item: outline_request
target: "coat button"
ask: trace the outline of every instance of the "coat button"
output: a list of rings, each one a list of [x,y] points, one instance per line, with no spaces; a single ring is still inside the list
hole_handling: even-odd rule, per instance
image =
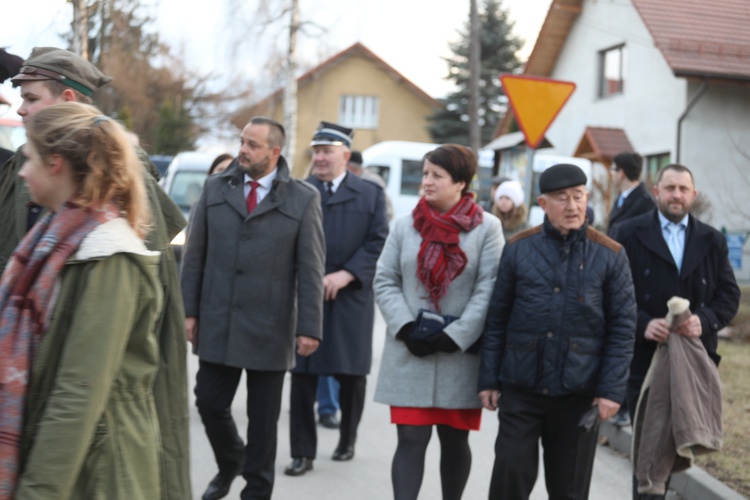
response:
[[[644,293],[644,300],[646,301],[650,300],[650,294],[646,293],[645,295]]]
[[[650,268],[649,270],[648,268],[644,270],[644,276],[649,276],[650,274]]]
[[[554,335],[554,333],[550,331],[547,333],[547,337],[550,338],[552,338]]]
[[[543,394],[548,394],[549,392],[550,391],[546,388],[545,388],[542,390]]]
[[[560,292],[560,288],[558,287],[554,287],[553,291],[555,292],[553,293],[558,293]]]

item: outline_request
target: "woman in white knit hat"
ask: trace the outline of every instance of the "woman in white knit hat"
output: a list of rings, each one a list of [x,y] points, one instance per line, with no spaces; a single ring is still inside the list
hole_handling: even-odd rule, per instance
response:
[[[524,190],[519,181],[509,180],[500,184],[495,192],[492,213],[500,219],[502,223],[503,231],[506,241],[515,234],[529,227],[527,220],[528,211],[524,201]]]

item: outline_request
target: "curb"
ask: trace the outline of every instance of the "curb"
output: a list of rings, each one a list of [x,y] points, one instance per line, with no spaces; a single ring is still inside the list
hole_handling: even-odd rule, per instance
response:
[[[670,484],[670,490],[674,490],[685,500],[749,500],[719,481],[697,466],[693,466],[689,469],[673,475]],[[630,457],[631,449],[632,432],[630,427],[622,428],[616,427],[609,422],[603,421],[600,427],[600,436],[606,437],[610,447],[618,452]]]

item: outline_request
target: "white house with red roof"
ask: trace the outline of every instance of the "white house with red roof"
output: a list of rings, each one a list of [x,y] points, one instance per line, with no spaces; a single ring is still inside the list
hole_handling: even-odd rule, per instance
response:
[[[577,88],[546,134],[556,154],[582,156],[608,167],[613,155],[629,145],[645,157],[644,178],[650,182],[660,167],[668,163],[681,163],[693,170],[697,189],[710,201],[711,209],[700,218],[729,231],[750,231],[750,207],[744,202],[750,192],[750,0],[553,0],[523,74],[574,82]],[[511,131],[513,118],[510,113],[495,132],[497,137]],[[750,259],[746,255],[744,267],[750,269]],[[606,177],[607,168],[598,171]]]

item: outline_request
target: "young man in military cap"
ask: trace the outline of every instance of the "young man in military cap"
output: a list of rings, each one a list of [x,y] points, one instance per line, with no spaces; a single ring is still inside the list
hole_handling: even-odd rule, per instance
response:
[[[189,417],[187,399],[186,343],[184,337],[184,315],[176,264],[170,245],[171,239],[187,224],[180,210],[156,183],[155,170],[142,150],[138,153],[144,163],[144,176],[152,217],[152,231],[147,235],[146,242],[149,249],[161,251],[160,270],[164,287],[164,308],[158,320],[161,364],[153,389],[162,436],[162,451],[163,499],[191,499],[191,489],[189,471]],[[18,111],[24,121],[42,109],[57,103],[76,101],[90,104],[93,93],[112,80],[91,63],[66,50],[50,47],[36,47],[12,80],[14,86],[20,86],[23,102]],[[35,222],[41,209],[32,203],[23,182],[17,174],[24,162],[24,156],[19,151],[0,168],[0,244],[0,270],[4,269],[16,246]]]
[[[297,365],[292,371],[290,429],[292,463],[285,469],[285,475],[300,476],[311,470],[317,451],[317,441],[314,408],[318,375],[333,375],[340,384],[339,392],[341,415],[339,442],[331,458],[336,461],[348,461],[354,457],[357,432],[365,401],[366,376],[370,373],[372,357],[372,337],[374,317],[374,296],[372,286],[376,263],[388,233],[384,192],[381,187],[347,171],[353,132],[350,128],[327,122],[321,122],[312,139],[312,175],[306,180],[317,189],[321,196],[326,253],[324,283],[325,297],[323,308],[323,340],[318,350],[309,357],[297,356]]]
[[[578,166],[558,163],[541,174],[539,204],[545,212],[544,224],[519,233],[509,240],[504,248],[484,331],[479,379],[479,395],[485,408],[499,411],[499,430],[495,448],[496,455],[490,489],[490,499],[527,499],[533,489],[538,469],[538,441],[542,438],[546,484],[550,498],[575,500],[587,497],[596,443],[597,426],[586,434],[578,430],[580,419],[594,406],[599,418],[608,419],[616,413],[625,396],[628,368],[632,354],[636,315],[633,287],[627,257],[621,246],[588,226],[586,219],[586,176]]]
[[[28,60],[23,63],[18,74],[10,78],[14,86],[21,86],[23,102],[18,112],[24,122],[39,110],[59,102],[76,101],[92,104],[91,96],[93,91],[112,80],[94,66],[70,52],[49,47],[39,47],[34,49]],[[23,155],[16,153],[0,171],[0,229],[6,237],[0,239],[0,272],[5,268],[13,251],[24,235],[35,223],[42,208],[30,201],[22,180],[17,174],[23,163]],[[77,80],[70,78],[66,75],[76,75]]]

